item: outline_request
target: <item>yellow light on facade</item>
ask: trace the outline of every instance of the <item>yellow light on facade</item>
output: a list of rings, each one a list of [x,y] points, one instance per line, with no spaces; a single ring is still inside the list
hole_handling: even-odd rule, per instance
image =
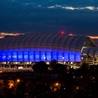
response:
[[[79,87],[77,85],[76,89],[79,90]]]
[[[60,89],[61,85],[59,82],[54,83],[54,86],[52,87]]]
[[[13,83],[9,83],[9,88],[11,88],[15,85]]]
[[[53,91],[56,92],[57,90],[57,88],[54,88]]]
[[[98,36],[87,36],[93,39],[98,39]]]
[[[58,81],[56,84],[55,82],[55,86],[59,86],[59,85]]]
[[[64,90],[66,89],[65,87]]]
[[[4,71],[0,70],[0,74],[1,73]]]
[[[73,78],[76,78],[74,75]]]
[[[80,78],[83,78],[83,76],[80,76]]]
[[[49,64],[49,62],[46,62],[46,64]]]
[[[20,79],[17,79],[16,82],[19,83],[20,81]]]
[[[73,62],[70,63],[73,64]]]

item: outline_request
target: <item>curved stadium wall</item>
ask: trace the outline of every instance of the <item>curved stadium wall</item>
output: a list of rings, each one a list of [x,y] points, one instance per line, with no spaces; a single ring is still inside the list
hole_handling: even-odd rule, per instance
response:
[[[6,37],[2,39],[0,39],[0,62],[34,62],[43,61],[50,62],[50,61],[55,59],[56,60],[59,62],[81,62],[81,52],[83,47],[89,47],[87,46],[95,47],[95,46],[94,42],[90,38],[83,36],[70,36],[65,34],[51,33],[31,33],[33,34],[28,34],[17,36],[10,37]]]

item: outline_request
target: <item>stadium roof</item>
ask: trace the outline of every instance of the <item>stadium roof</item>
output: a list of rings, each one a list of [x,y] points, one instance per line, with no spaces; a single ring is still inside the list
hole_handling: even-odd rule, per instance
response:
[[[96,46],[94,42],[91,38],[84,36],[78,36],[74,35],[76,36],[71,35],[71,36],[65,34],[55,33],[30,33],[28,34],[17,36],[6,37],[2,39],[0,39],[0,48],[1,50],[6,49],[24,48],[42,48],[55,49],[68,50],[77,51],[81,51],[82,46],[88,45],[91,46]],[[86,44],[87,43],[89,44]]]

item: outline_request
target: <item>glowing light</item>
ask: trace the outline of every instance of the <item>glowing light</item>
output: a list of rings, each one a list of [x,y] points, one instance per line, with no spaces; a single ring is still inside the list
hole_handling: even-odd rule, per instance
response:
[[[17,79],[16,82],[19,83],[20,81],[20,79]]]
[[[79,87],[77,85],[76,89],[79,90]]]
[[[23,69],[23,67],[21,66],[19,67],[17,68],[19,69]]]
[[[83,78],[83,76],[80,76],[80,78]]]
[[[55,88],[51,91],[56,92],[57,90],[57,88]]]
[[[74,75],[73,78],[76,78]]]
[[[14,87],[14,83],[10,82],[9,84],[9,88],[10,88]]]
[[[56,50],[53,50],[52,54],[51,52],[52,59],[58,60],[57,59],[57,54]]]
[[[55,82],[57,83],[54,83],[54,88],[58,88],[59,89],[61,85],[59,82]]]
[[[0,36],[15,36],[24,35],[24,33],[10,33],[4,32],[0,32]]]
[[[59,84],[60,83],[55,83],[55,86],[58,86]]]
[[[87,36],[93,39],[98,39],[98,36]]]
[[[74,34],[70,33],[69,36],[74,36]]]
[[[51,51],[47,49],[43,51],[43,49],[39,49],[39,51],[36,51],[36,48],[33,48],[33,49],[29,51],[24,48],[23,51],[19,49],[8,50],[4,51],[6,50],[0,50],[0,62],[8,62],[6,63],[11,62],[25,62],[23,61],[29,62],[38,61],[42,60],[47,62],[51,62],[50,61],[55,59],[56,60],[60,62],[80,62],[81,60],[81,56],[80,52],[69,51],[65,50],[64,51],[62,50],[53,50]]]
[[[2,70],[0,70],[0,73],[2,73]]]
[[[0,36],[0,40],[2,38],[4,38],[4,36]]]
[[[60,33],[63,35],[66,33],[63,31]]]

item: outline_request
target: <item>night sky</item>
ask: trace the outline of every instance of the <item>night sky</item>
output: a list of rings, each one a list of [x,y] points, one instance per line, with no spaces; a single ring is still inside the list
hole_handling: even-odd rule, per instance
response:
[[[53,33],[54,32],[58,32],[56,33],[63,31],[66,33],[70,33],[86,35],[97,35],[98,33],[98,0],[0,0],[0,32],[19,32],[23,33],[40,32],[49,32]]]

